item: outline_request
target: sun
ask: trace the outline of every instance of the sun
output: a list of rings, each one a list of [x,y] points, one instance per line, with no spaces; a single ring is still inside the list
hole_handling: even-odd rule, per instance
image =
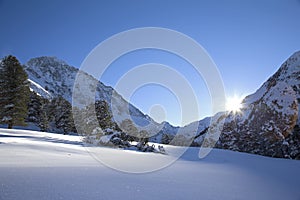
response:
[[[242,107],[242,102],[243,98],[236,95],[232,96],[234,97],[228,97],[226,101],[226,109],[227,111],[231,111],[235,113],[240,112]]]

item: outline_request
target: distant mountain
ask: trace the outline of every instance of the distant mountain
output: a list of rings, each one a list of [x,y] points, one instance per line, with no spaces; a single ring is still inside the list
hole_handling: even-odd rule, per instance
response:
[[[49,99],[59,96],[61,96],[68,101],[72,103],[72,95],[75,79],[79,72],[78,68],[70,66],[65,62],[55,57],[48,57],[44,56],[42,57],[34,58],[28,61],[24,66],[25,69],[28,74],[31,85],[30,86],[31,90],[34,91],[43,97]],[[113,111],[119,114],[113,119],[119,123],[128,118],[146,129],[152,136],[149,141],[161,143],[163,138],[168,137],[172,139],[179,131],[179,127],[175,127],[166,122],[160,124],[156,122],[150,117],[141,112],[140,110],[125,100],[111,87],[105,85],[90,75],[83,72],[80,72],[84,77],[82,84],[85,84],[85,89],[94,90],[90,85],[96,84],[95,100],[104,100],[110,104],[113,99],[114,105]],[[195,129],[195,123],[190,126],[183,127],[180,132],[183,135],[191,135],[190,138],[197,133],[190,134],[191,128]],[[85,103],[86,99],[84,95],[85,91],[79,91],[79,95],[77,95],[78,101]],[[209,120],[204,120],[199,122],[199,129],[207,128],[209,124]],[[129,114],[125,108],[129,105]]]

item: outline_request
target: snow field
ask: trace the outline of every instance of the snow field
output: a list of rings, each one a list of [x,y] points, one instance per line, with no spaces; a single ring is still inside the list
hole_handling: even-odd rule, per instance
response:
[[[300,181],[300,162],[296,160],[277,159],[223,150],[214,149],[208,156],[200,160],[198,156],[199,148],[189,148],[179,159],[169,166],[151,173],[142,173],[138,174],[121,172],[108,167],[94,159],[82,145],[80,137],[32,131],[0,129],[0,200],[19,200],[85,199],[93,200],[104,199],[198,199],[215,200],[223,199],[227,200],[260,199],[265,200],[270,199],[274,200],[279,199],[295,200],[300,199],[299,185]],[[135,151],[96,147],[106,157],[120,157],[117,161],[121,167],[140,167],[150,165],[153,160],[157,162],[172,158],[182,147],[164,146],[169,155],[135,152]]]

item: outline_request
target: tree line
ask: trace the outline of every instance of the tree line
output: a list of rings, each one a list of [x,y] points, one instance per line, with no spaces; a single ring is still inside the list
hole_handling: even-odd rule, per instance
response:
[[[131,120],[128,119],[124,120],[120,127],[113,121],[111,112],[108,103],[102,100],[98,100],[93,104],[81,109],[75,107],[72,113],[72,105],[67,100],[60,96],[50,99],[44,98],[34,91],[30,91],[30,85],[27,74],[23,67],[15,56],[10,55],[3,58],[0,63],[0,124],[6,124],[9,129],[13,128],[15,126],[25,126],[28,124],[33,124],[38,127],[41,131],[60,132],[66,134],[73,132],[76,133],[77,131],[81,134],[89,136],[93,133],[98,133],[96,128],[100,126],[102,130],[100,135],[108,135],[114,132],[120,133],[118,137],[123,141],[138,141],[145,145],[148,141],[147,134],[145,131],[138,131]],[[73,113],[77,116],[77,120],[74,124]],[[94,120],[92,113],[96,111],[96,117]],[[79,126],[75,127],[75,123]]]
[[[67,133],[76,131],[72,116],[72,107],[70,103],[62,97],[58,96],[50,100],[44,98],[40,96],[35,92],[30,90],[30,85],[27,74],[23,67],[15,56],[9,55],[0,60],[0,124],[6,124],[9,129],[13,128],[15,126],[27,126],[28,123],[32,123],[39,127],[41,131],[48,131],[52,129],[56,129],[60,132]]]

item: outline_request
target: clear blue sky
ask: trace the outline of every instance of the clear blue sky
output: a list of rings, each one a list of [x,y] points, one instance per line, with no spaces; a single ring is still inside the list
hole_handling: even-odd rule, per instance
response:
[[[244,96],[253,92],[271,75],[275,72],[283,61],[300,48],[300,0],[206,0],[185,1],[167,0],[122,0],[118,1],[112,0],[103,1],[57,0],[46,1],[0,0],[0,16],[1,24],[0,53],[2,57],[8,54],[14,54],[23,64],[32,57],[45,56],[56,56],[74,66],[78,67],[90,51],[102,41],[115,34],[129,29],[148,26],[169,28],[183,33],[193,38],[205,48],[217,65],[223,79],[227,96],[240,95]],[[131,68],[144,63],[155,62],[168,65],[179,71],[189,78],[201,102],[199,118],[210,115],[209,94],[202,79],[194,75],[192,68],[181,59],[161,51],[144,51],[140,52],[133,52],[116,61],[102,79],[104,83],[113,86],[121,75]],[[167,120],[174,124],[180,124],[179,108],[175,98],[166,90],[154,85],[150,85],[137,91],[132,98],[132,103],[147,113],[152,104],[163,104],[167,112]]]

